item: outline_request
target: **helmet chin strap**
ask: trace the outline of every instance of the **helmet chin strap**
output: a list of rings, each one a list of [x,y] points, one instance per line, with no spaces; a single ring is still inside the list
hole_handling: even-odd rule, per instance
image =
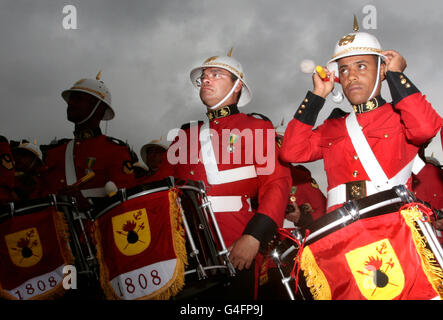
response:
[[[95,106],[89,115],[84,119],[80,121],[75,123],[77,125],[83,124],[84,123],[90,119],[97,109],[101,101],[102,100],[98,100]]]
[[[233,94],[235,89],[240,81],[240,80],[238,77],[237,79],[229,93],[220,101],[215,105],[210,107],[208,107],[208,109],[213,110],[217,108],[221,105]]]
[[[381,58],[382,57],[378,56],[377,63],[377,76],[375,84],[371,94],[368,99],[368,101],[372,99],[379,84],[380,76]]]

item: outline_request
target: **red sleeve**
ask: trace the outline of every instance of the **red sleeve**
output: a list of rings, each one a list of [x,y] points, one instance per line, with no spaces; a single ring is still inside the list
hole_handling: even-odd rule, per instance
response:
[[[289,167],[280,162],[279,157],[279,150],[276,143],[276,136],[275,131],[271,123],[266,122],[262,143],[260,144],[256,133],[254,143],[255,155],[264,155],[265,161],[260,161],[264,159],[255,159],[255,164],[259,182],[258,197],[258,207],[254,216],[250,219],[242,234],[250,234],[260,241],[260,250],[265,250],[270,242],[273,238],[278,228],[283,226],[284,217],[292,180]]]
[[[415,93],[403,99],[395,105],[395,108],[400,111],[402,121],[403,121],[406,131],[406,136],[414,145],[422,145],[434,137],[441,128],[443,123],[441,118],[434,109],[431,104],[427,101],[425,96],[420,93]]]
[[[256,162],[256,168],[259,181],[258,204],[257,212],[264,214],[271,218],[278,226],[282,226],[284,218],[286,205],[292,182],[290,170],[288,166],[283,164],[279,159],[280,150],[275,142],[276,136],[274,128],[270,122],[266,122],[263,138],[263,152],[260,150],[254,154],[261,154],[266,155],[266,161],[262,163]],[[268,172],[271,167],[275,168],[270,172]],[[258,145],[256,141],[255,146],[257,149]],[[264,174],[260,174],[262,170]]]
[[[438,114],[431,105],[405,74],[398,72],[394,72],[388,71],[386,77],[390,89],[394,107],[400,112],[402,122],[404,123],[406,137],[414,144],[419,146],[433,138],[441,128],[443,124],[442,118]]]
[[[294,118],[288,124],[283,140],[280,157],[284,162],[297,163],[302,163],[315,161],[322,158],[322,152],[320,146],[320,133],[318,128],[313,130],[313,126],[304,123]]]
[[[124,146],[119,146],[113,145],[116,146],[112,148],[112,156],[109,157],[108,162],[106,166],[106,174],[108,181],[113,181],[119,189],[122,188],[130,188],[136,186],[136,181],[135,176],[133,172],[131,156],[128,147]]]

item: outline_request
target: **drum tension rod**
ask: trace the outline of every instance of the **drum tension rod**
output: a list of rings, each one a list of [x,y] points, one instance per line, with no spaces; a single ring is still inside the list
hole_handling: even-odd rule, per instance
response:
[[[287,291],[288,294],[291,300],[295,300],[294,294],[289,284],[289,281],[291,281],[291,276],[285,276],[284,272],[282,268],[280,257],[279,253],[278,253],[277,249],[274,249],[271,255],[274,262],[277,266],[279,271],[282,278],[281,282]]]
[[[352,200],[348,201],[342,206],[343,210],[347,215],[351,216],[352,220],[354,221],[358,220],[360,215],[359,213],[359,209],[356,201],[355,200]]]
[[[15,214],[15,209],[14,202],[10,202],[9,204],[11,217],[13,217]]]
[[[416,199],[413,193],[407,189],[405,185],[398,185],[393,188],[396,194],[401,198],[402,202],[407,203],[415,202],[416,200]]]

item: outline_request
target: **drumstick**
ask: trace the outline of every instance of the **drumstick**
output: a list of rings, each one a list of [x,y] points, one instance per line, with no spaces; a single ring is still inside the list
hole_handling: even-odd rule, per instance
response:
[[[327,76],[325,71],[323,67],[317,64],[316,71],[320,77],[323,81],[329,81],[329,77]],[[344,98],[342,93],[340,92],[335,92],[333,88],[332,93],[332,100],[336,103],[340,103],[342,102]],[[336,76],[334,76],[334,82],[340,83],[339,78]]]
[[[329,81],[329,77],[327,77],[326,73],[323,67],[319,65],[316,66],[316,71],[319,75],[322,80],[325,81]],[[339,83],[339,81],[338,77],[334,76],[334,81],[338,83]]]
[[[86,182],[90,180],[95,177],[95,172],[93,171],[89,171],[86,175],[81,178],[76,182],[72,185],[70,186],[73,187],[77,187]]]

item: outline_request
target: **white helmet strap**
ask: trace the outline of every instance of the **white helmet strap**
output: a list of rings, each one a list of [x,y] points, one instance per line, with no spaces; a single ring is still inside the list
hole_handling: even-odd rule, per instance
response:
[[[375,84],[371,94],[368,99],[368,101],[372,99],[379,84],[380,78],[380,73],[381,61],[381,57],[379,56],[377,56],[377,75]]]
[[[221,100],[215,105],[211,107],[207,107],[212,110],[213,110],[217,108],[221,105],[234,93],[235,89],[240,81],[240,80],[238,77],[237,79],[229,93]]]
[[[89,120],[96,111],[101,101],[102,100],[98,100],[95,106],[89,115],[84,119],[80,121],[75,123],[77,125],[83,124],[84,123]]]

